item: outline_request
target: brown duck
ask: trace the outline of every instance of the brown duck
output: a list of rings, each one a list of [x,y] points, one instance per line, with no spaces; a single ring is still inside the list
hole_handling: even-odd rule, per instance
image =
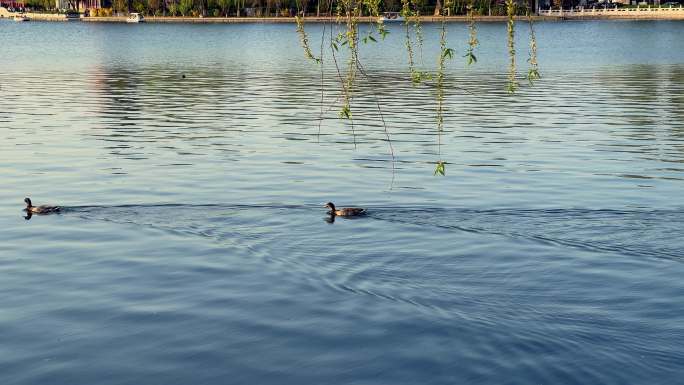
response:
[[[39,206],[33,206],[30,198],[25,198],[24,201],[26,204],[26,212],[30,214],[47,214],[59,212],[62,209],[58,206],[49,206],[45,205]]]
[[[366,209],[362,208],[339,208],[338,210],[332,202],[328,202],[324,207],[329,208],[328,214],[334,216],[345,216],[343,217],[356,216],[366,214]]]

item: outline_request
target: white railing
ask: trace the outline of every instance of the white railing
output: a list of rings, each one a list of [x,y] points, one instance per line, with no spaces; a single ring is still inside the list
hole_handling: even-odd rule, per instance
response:
[[[589,15],[612,15],[629,16],[646,15],[654,13],[663,14],[675,13],[684,15],[684,8],[681,4],[679,7],[665,7],[631,8],[619,8],[615,7],[605,8],[590,8],[568,9],[567,10],[561,9],[539,10],[538,14],[542,16],[563,17],[567,17]]]

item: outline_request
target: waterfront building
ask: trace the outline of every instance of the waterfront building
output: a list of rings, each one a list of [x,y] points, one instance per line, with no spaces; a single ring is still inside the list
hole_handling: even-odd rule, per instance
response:
[[[13,9],[20,8],[24,8],[25,6],[25,0],[0,0],[0,7],[3,7],[8,9],[12,8]]]
[[[106,6],[105,1],[106,0],[55,0],[55,5],[57,9],[76,9],[81,10],[102,8]]]

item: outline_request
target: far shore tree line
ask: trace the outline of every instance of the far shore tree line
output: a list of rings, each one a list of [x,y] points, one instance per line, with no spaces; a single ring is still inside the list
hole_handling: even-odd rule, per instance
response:
[[[136,12],[149,16],[221,17],[290,17],[298,15],[313,16],[335,16],[337,8],[337,1],[315,0],[103,0],[103,10],[91,10],[91,16],[106,16]],[[468,11],[468,6],[472,3],[473,15],[499,16],[506,15],[506,0],[455,0],[453,4],[452,15],[465,15]],[[432,15],[442,7],[443,0],[424,0],[418,2],[421,15]],[[55,8],[55,0],[27,0],[26,5],[33,9],[49,11]],[[402,0],[382,0],[380,6],[382,12],[391,12],[402,11]],[[550,6],[554,8],[567,8],[578,6],[582,0],[550,0]],[[535,10],[535,0],[517,0],[519,13],[523,13],[527,10]],[[72,9],[79,9],[81,3],[77,0],[72,0],[68,2]]]
[[[126,14],[132,12],[137,12],[147,16],[226,17],[290,17],[298,15],[315,16],[332,16],[336,15],[337,1],[315,0],[103,0],[103,6],[101,10],[93,10],[92,16],[110,16],[114,14]],[[465,15],[472,1],[473,15],[501,16],[506,15],[506,0],[454,0],[453,5],[453,15]],[[596,2],[601,0],[540,0],[540,4],[547,4],[552,8],[570,8]],[[441,8],[443,0],[424,0],[417,1],[422,15],[433,15],[435,11]],[[25,4],[32,9],[48,11],[55,10],[55,0],[27,0]],[[400,11],[402,7],[402,0],[380,0],[380,9],[384,12],[393,12]],[[535,9],[535,0],[517,0],[519,13]],[[82,2],[78,0],[68,0],[69,8],[76,10],[80,9]],[[605,0],[601,3],[607,3],[611,0]]]

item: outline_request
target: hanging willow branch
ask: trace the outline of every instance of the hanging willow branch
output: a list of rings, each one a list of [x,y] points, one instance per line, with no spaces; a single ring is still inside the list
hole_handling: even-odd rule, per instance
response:
[[[506,0],[506,6],[508,19],[507,24],[508,45],[509,61],[509,65],[508,84],[507,89],[509,93],[513,93],[517,90],[518,86],[516,79],[516,71],[515,48],[515,20],[514,20],[516,9],[516,5],[515,0]]]
[[[299,35],[301,44],[304,49],[305,55],[307,58],[312,60],[319,64],[321,63],[321,58],[314,56],[309,44],[308,37],[304,29],[303,17],[297,16],[296,15],[295,19],[297,27],[297,32]]]
[[[529,71],[528,69],[527,79],[531,86],[537,80],[541,78],[538,68],[537,55],[537,46],[535,33],[532,18],[528,8],[527,17],[529,25],[530,41],[530,48],[528,62],[530,66]]]
[[[407,50],[408,58],[408,67],[411,81],[415,85],[419,84],[424,80],[432,79],[429,73],[418,69],[415,60],[414,42],[412,41],[411,34],[415,34],[416,42],[422,63],[423,36],[418,3],[408,0],[402,0],[402,7],[401,16],[404,17],[405,39],[405,46]]]
[[[438,155],[439,159],[436,164],[434,175],[445,175],[445,167],[446,163],[441,158],[441,138],[443,130],[444,116],[444,86],[446,59],[452,59],[454,53],[453,49],[447,47],[447,30],[446,13],[452,5],[451,0],[446,0],[444,9],[442,9],[441,19],[440,42],[440,55],[438,61],[438,70],[436,78],[437,84],[437,137]]]
[[[329,59],[334,63],[341,89],[340,96],[331,104],[341,106],[339,116],[350,121],[355,147],[356,139],[352,114],[352,104],[358,81],[362,80],[371,83],[369,75],[361,63],[359,52],[360,44],[376,43],[389,33],[380,14],[380,0],[328,0],[328,9],[336,8],[336,23],[341,29],[334,32],[332,23],[329,32],[331,54]],[[446,71],[447,61],[454,58],[454,49],[447,47],[447,17],[453,10],[455,0],[444,0],[444,7],[439,7],[438,14],[441,18],[439,38],[439,54],[436,72],[423,71],[423,36],[420,15],[421,0],[402,0],[402,9],[401,14],[405,19],[405,45],[408,55],[408,63],[410,78],[413,84],[423,84],[436,90],[437,155],[438,154],[434,175],[445,175],[446,161],[442,160],[441,149],[446,107],[445,96]],[[517,9],[516,0],[505,0],[507,15],[507,25],[509,65],[507,88],[512,94],[519,86],[516,78],[515,21]],[[304,29],[304,17],[296,16],[297,32],[306,57],[321,66],[321,121],[323,117],[323,102],[324,75],[323,56],[326,29],[324,25],[320,56],[315,56],[309,45],[309,38]],[[468,27],[469,35],[465,56],[468,66],[477,63],[475,52],[478,45],[474,0],[467,0]],[[528,61],[530,68],[526,77],[530,83],[541,78],[538,68],[536,39],[532,19],[528,10],[527,16],[530,28],[530,49]],[[394,168],[395,154],[377,93],[371,90],[386,137],[389,146]],[[360,18],[365,14],[375,18],[367,31],[359,27]],[[338,61],[338,54],[344,50],[347,62]],[[416,64],[418,49],[420,54],[420,64]]]
[[[474,51],[479,42],[477,39],[477,31],[474,18],[473,9],[474,5],[473,0],[469,0],[469,2],[467,6],[468,10],[469,36],[468,48],[466,53],[464,56],[468,65],[473,64],[477,62],[477,58],[474,54]]]
[[[423,48],[424,38],[421,21],[420,5],[419,0],[412,0],[413,10],[413,25],[416,38],[416,42],[418,46],[419,53],[421,65],[425,66],[424,65],[423,54]]]
[[[413,45],[411,38],[410,27],[410,19],[412,15],[412,12],[410,8],[410,0],[402,0],[402,7],[401,16],[404,17],[405,37],[405,46],[407,50],[408,56],[408,67],[411,78],[414,84],[420,82],[420,77],[416,75],[414,60]]]

